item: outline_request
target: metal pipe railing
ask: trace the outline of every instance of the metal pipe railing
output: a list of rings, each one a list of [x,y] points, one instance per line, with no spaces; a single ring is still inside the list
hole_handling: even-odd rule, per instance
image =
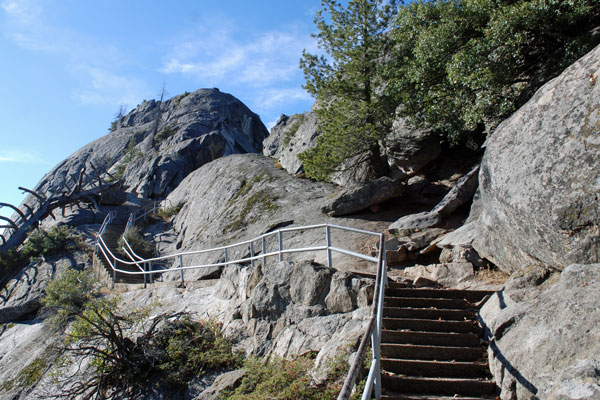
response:
[[[283,255],[292,253],[326,251],[329,266],[333,267],[333,253],[342,254],[371,262],[377,262],[377,267],[373,300],[370,319],[356,355],[337,400],[344,400],[348,398],[355,384],[356,379],[366,352],[367,344],[370,338],[373,357],[362,398],[367,400],[373,392],[377,399],[381,396],[380,356],[380,349],[384,294],[387,281],[387,269],[385,259],[384,238],[383,234],[351,227],[329,224],[320,224],[298,227],[284,228],[261,235],[253,239],[209,249],[183,252],[175,254],[145,259],[135,253],[128,242],[124,238],[125,252],[132,261],[123,260],[113,255],[101,236],[115,215],[108,214],[98,233],[96,244],[113,270],[113,279],[117,272],[128,275],[149,275],[152,283],[152,274],[179,271],[182,279],[185,270],[219,267],[224,267],[234,264],[250,263],[253,267],[255,261],[260,260],[265,263],[267,258],[277,256],[279,261],[283,261]],[[375,236],[379,237],[379,248],[378,257],[375,257],[332,245],[332,234],[334,229],[342,230],[365,235]],[[302,231],[325,228],[325,245],[285,249],[282,234],[291,232]],[[208,264],[184,266],[182,257],[209,253],[218,252],[224,254],[224,261]],[[146,269],[139,264],[145,264],[173,259],[174,267],[155,271]],[[250,247],[250,257],[241,257],[230,259],[228,250],[241,246]],[[270,237],[276,237],[277,250],[266,252],[266,239]],[[117,262],[126,265],[136,265],[141,271],[128,271],[117,268]],[[261,254],[254,254],[254,242],[261,240]],[[136,219],[129,216],[134,224]]]
[[[384,238],[383,234],[380,234],[379,248],[379,252],[377,260],[378,265],[376,275],[374,294],[371,310],[371,315],[368,326],[363,336],[357,353],[347,375],[342,388],[336,400],[347,400],[350,396],[355,384],[359,369],[363,362],[366,350],[366,345],[370,337],[373,356],[362,397],[362,400],[366,400],[370,398],[373,391],[378,400],[381,394],[380,353],[381,332],[382,324],[384,293],[387,282],[387,268],[385,259]]]

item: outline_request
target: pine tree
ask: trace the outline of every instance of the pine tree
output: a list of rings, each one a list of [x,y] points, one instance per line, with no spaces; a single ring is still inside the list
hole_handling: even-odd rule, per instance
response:
[[[385,55],[393,43],[388,31],[397,8],[395,1],[371,0],[351,0],[345,8],[336,0],[322,0],[322,8],[314,18],[319,32],[312,35],[317,39],[318,45],[325,55],[315,55],[304,51],[300,63],[306,79],[305,87],[316,99],[316,113],[318,118],[320,135],[316,146],[298,156],[304,164],[306,175],[319,180],[328,180],[333,172],[355,167],[368,160],[373,166],[383,166],[378,143],[389,131],[393,120],[395,103],[386,93],[385,87],[386,65]]]

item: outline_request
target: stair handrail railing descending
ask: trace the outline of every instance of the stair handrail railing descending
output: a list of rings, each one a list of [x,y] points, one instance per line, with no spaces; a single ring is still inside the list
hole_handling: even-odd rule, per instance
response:
[[[365,400],[370,399],[373,393],[378,400],[380,398],[382,386],[381,384],[380,353],[381,337],[385,289],[387,285],[387,266],[385,257],[384,238],[383,234],[380,234],[380,240],[373,300],[371,310],[371,316],[353,361],[346,376],[344,383],[336,400],[346,400],[350,397],[355,386],[359,371],[363,363],[367,348],[370,338],[372,353],[372,359],[362,395],[361,400]]]
[[[337,400],[345,400],[349,397],[353,388],[370,339],[373,356],[362,399],[369,399],[373,390],[376,398],[381,397],[380,350],[384,295],[387,282],[387,267],[385,257],[384,234],[356,228],[326,223],[304,226],[283,228],[263,234],[252,239],[224,246],[201,250],[188,251],[145,259],[136,254],[125,238],[123,249],[131,261],[124,260],[115,256],[107,246],[102,235],[114,217],[114,213],[109,213],[97,234],[96,253],[100,250],[113,272],[113,280],[116,281],[117,272],[127,275],[144,275],[144,284],[148,275],[151,283],[153,274],[180,271],[182,282],[184,278],[184,270],[218,267],[224,267],[235,264],[250,263],[253,268],[255,261],[262,260],[264,266],[268,257],[277,257],[280,262],[285,254],[308,252],[327,251],[327,267],[333,267],[333,253],[344,254],[377,264],[374,294],[369,322],[360,344],[357,354],[351,366]],[[365,235],[374,236],[379,239],[377,257],[332,245],[332,228]],[[325,228],[325,245],[293,248],[284,248],[283,235],[286,233]],[[223,262],[184,266],[182,257],[220,251],[223,255]],[[230,259],[228,250],[242,246],[248,246],[251,255]],[[153,263],[165,262],[171,259],[175,260],[172,265],[180,264],[176,267],[156,270],[152,268]],[[276,237],[277,250],[266,252],[266,240],[271,237]],[[125,265],[135,265],[139,271],[133,271],[117,268],[118,263]],[[261,242],[261,250],[258,255],[254,250],[254,244],[257,240]],[[127,229],[135,223],[135,218],[132,213],[129,219]]]

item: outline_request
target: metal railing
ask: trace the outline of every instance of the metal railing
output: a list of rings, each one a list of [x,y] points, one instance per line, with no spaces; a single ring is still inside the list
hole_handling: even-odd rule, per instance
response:
[[[107,246],[102,235],[116,214],[110,212],[98,232],[96,244],[96,255],[99,249],[113,270],[113,278],[116,282],[116,272],[128,275],[144,275],[144,284],[149,275],[151,283],[154,274],[178,271],[183,282],[185,270],[199,269],[249,263],[253,266],[260,259],[264,266],[268,257],[277,257],[278,261],[283,261],[284,254],[327,251],[327,266],[333,268],[333,253],[344,254],[377,264],[375,287],[370,319],[356,356],[337,400],[347,399],[350,395],[366,353],[367,345],[370,339],[373,356],[362,399],[370,399],[372,392],[378,399],[381,394],[380,355],[380,343],[382,323],[384,293],[387,281],[387,273],[383,234],[355,228],[331,224],[319,224],[306,226],[285,228],[266,233],[250,240],[204,250],[190,251],[145,259],[136,254],[125,238],[123,249],[130,261],[116,257]],[[375,257],[332,245],[332,230],[341,230],[379,238],[378,256]],[[283,236],[288,233],[316,229],[325,229],[324,245],[294,248],[285,248]],[[184,266],[183,257],[210,253],[213,252],[221,253],[224,261],[205,264]],[[249,250],[249,255],[230,259],[231,250],[242,246]],[[152,266],[169,260],[174,260],[172,264],[179,266],[157,270]],[[274,237],[277,249],[273,251],[267,251],[267,240]],[[119,263],[126,265],[135,265],[139,271],[130,271],[117,268]],[[260,241],[260,253],[256,253],[254,244]],[[132,214],[130,218],[131,224],[135,223],[136,218]],[[152,212],[157,208],[155,204]]]

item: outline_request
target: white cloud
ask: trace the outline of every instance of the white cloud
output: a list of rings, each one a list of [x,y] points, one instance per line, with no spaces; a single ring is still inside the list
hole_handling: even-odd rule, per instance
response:
[[[45,54],[51,57],[60,57],[67,70],[75,80],[73,87],[73,97],[85,104],[137,104],[148,89],[142,82],[129,74],[122,72],[123,66],[128,64],[128,57],[116,46],[110,43],[100,43],[96,40],[82,33],[56,26],[47,20],[44,10],[36,0],[4,0],[0,5],[8,17],[8,26],[3,29],[6,35],[16,44],[24,49]]]
[[[74,95],[81,102],[85,104],[113,104],[134,105],[138,103],[143,93],[147,92],[145,83],[141,80],[125,75],[112,72],[104,69],[86,66],[78,66],[78,72],[85,78],[83,78],[88,84]]]
[[[253,35],[241,35],[229,28],[210,32],[202,30],[197,31],[177,43],[165,59],[161,71],[168,74],[177,73],[190,75],[210,85],[218,85],[222,82],[242,83],[254,87],[262,87],[296,79],[301,75],[299,68],[299,59],[304,48],[313,48],[313,41],[307,32],[302,32],[293,28],[288,32],[274,31]]]
[[[10,16],[18,20],[22,24],[30,24],[35,23],[38,19],[41,13],[41,8],[36,1],[32,0],[4,0],[0,5],[3,10]]]
[[[259,95],[256,101],[258,106],[262,109],[269,110],[276,108],[281,105],[292,102],[299,101],[311,101],[311,95],[301,88],[285,88],[283,89],[270,89],[263,92]]]
[[[18,150],[4,150],[0,152],[0,163],[27,163],[29,164],[34,163],[38,163],[47,164],[47,162],[37,155],[29,152]]]

